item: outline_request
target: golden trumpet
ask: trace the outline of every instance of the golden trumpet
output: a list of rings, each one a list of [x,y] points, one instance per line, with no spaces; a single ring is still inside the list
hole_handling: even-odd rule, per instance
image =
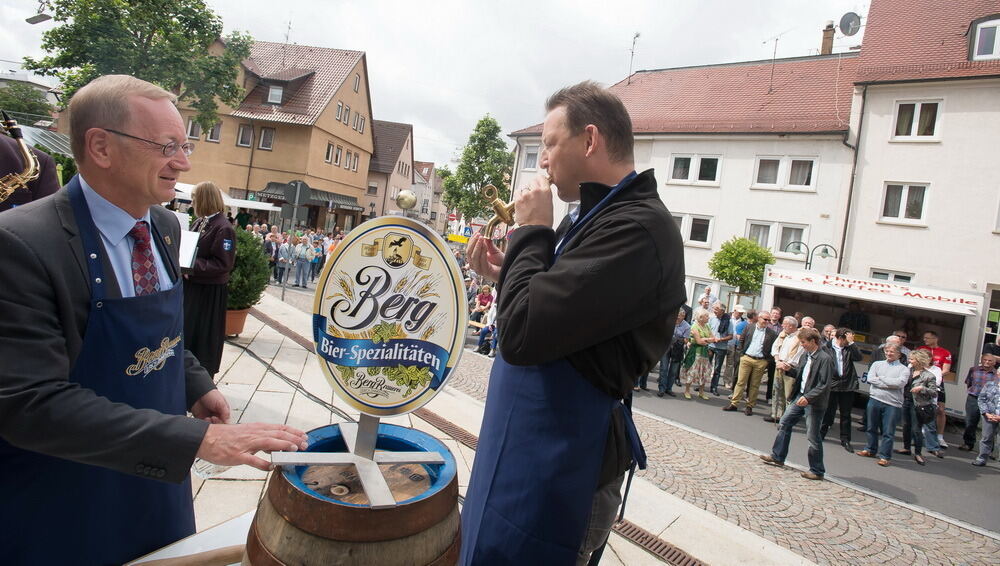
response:
[[[28,183],[38,178],[40,173],[40,168],[37,158],[24,140],[22,132],[16,121],[10,118],[4,111],[2,117],[2,126],[17,143],[20,153],[25,164],[23,172],[17,173],[11,173],[0,178],[0,202],[6,201],[14,191],[21,187],[27,187]]]
[[[481,230],[481,233],[488,238],[492,238],[494,232],[497,226],[501,223],[512,226],[514,222],[513,216],[515,209],[513,191],[509,203],[504,203],[499,197],[498,189],[494,185],[490,184],[482,188],[483,196],[490,201],[490,206],[494,209],[495,214]]]

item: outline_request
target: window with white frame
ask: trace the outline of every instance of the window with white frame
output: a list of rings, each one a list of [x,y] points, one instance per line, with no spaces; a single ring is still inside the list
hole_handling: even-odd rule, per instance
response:
[[[522,168],[526,170],[533,170],[537,169],[538,161],[539,146],[535,145],[525,146],[525,154],[524,163]]]
[[[201,127],[199,123],[192,118],[188,120],[187,137],[191,139],[199,139],[201,134]]]
[[[358,130],[360,118],[360,113],[355,112],[352,127],[352,129],[357,130]]]
[[[975,32],[972,36],[973,42],[971,55],[973,60],[985,60],[1000,59],[1000,18],[980,22],[977,24]]]
[[[424,199],[422,200],[421,209],[421,214],[427,214],[429,211],[429,201],[428,199]]]
[[[273,144],[274,140],[275,132],[274,128],[262,127],[261,132],[258,148],[264,150],[269,150],[273,149]]]
[[[808,235],[808,225],[758,220],[748,220],[745,237],[778,254],[792,256],[799,252],[798,246],[793,246],[789,250],[789,244],[796,242],[806,242]]]
[[[896,101],[895,122],[893,136],[893,140],[908,139],[912,140],[931,139],[936,137],[940,100],[932,100],[928,101]]]
[[[336,112],[336,118],[339,122],[342,118],[343,109],[344,105],[342,101],[338,101]]]
[[[720,156],[686,155],[671,155],[670,177],[669,181],[675,183],[718,185],[719,181]]]
[[[221,138],[221,129],[222,125],[221,122],[216,122],[213,126],[206,134],[206,141],[213,142],[219,142]]]
[[[346,156],[346,157],[344,161],[344,168],[346,169],[350,169],[352,161],[353,155],[352,151],[348,150],[347,149]]]
[[[249,147],[252,145],[253,137],[253,129],[251,125],[247,124],[240,124],[238,130],[237,145],[243,147]]]
[[[673,213],[672,217],[677,224],[685,244],[690,244],[702,247],[711,243],[713,223],[713,217],[704,215],[679,213]]]
[[[348,124],[349,122],[350,117],[351,113],[350,108],[349,106],[345,106],[344,112],[342,120],[344,124]]]
[[[375,182],[369,182],[367,188],[367,195],[377,195],[378,189],[378,184]]]
[[[334,157],[333,164],[339,166],[341,163],[342,156],[342,152],[343,148],[341,146],[337,146],[334,153]]]
[[[871,279],[890,281],[901,283],[910,283],[916,274],[912,273],[900,272],[879,268],[871,268],[870,273]]]
[[[363,133],[364,132],[365,124],[365,120],[366,122],[365,116],[361,116],[360,120],[359,129],[358,128],[359,133]]]
[[[359,92],[360,84],[360,74],[356,74],[354,78],[354,82],[353,87],[354,92]]]
[[[753,188],[805,191],[815,190],[817,165],[818,161],[816,157],[800,156],[758,156],[755,165]]]
[[[430,220],[432,221],[436,221],[437,217],[437,215],[436,211],[431,211],[430,214]]]
[[[927,185],[920,184],[886,183],[883,200],[881,218],[885,220],[913,223],[922,223],[925,219],[925,209]]]
[[[359,155],[360,154],[356,153],[354,155],[352,167],[352,171],[357,171],[359,163]]]
[[[280,104],[282,100],[283,90],[283,86],[271,85],[269,86],[267,102],[273,104]]]
[[[334,149],[335,147],[333,143],[328,143],[326,149],[324,161],[328,163],[332,163]]]

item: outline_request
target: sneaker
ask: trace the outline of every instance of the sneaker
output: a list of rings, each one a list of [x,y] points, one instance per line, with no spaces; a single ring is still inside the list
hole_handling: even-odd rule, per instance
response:
[[[946,449],[950,447],[949,446],[946,442],[942,435],[939,434],[938,437],[939,444],[942,449]]]
[[[986,465],[986,460],[983,458],[977,458],[970,463],[974,466],[981,467],[983,467]]]
[[[496,356],[496,351],[491,349],[487,356],[489,358],[495,358]]]

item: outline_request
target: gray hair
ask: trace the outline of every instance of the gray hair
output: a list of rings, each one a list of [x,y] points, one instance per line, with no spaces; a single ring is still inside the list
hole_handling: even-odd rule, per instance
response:
[[[702,315],[709,316],[708,310],[702,307],[697,307],[699,308],[694,309],[692,316],[693,320],[697,321]]]
[[[789,322],[796,328],[799,326],[798,321],[794,316],[785,316],[782,321],[783,324],[787,322]]]
[[[711,306],[712,309],[719,308],[724,310],[726,308],[725,307],[721,301],[715,301]]]
[[[893,345],[899,347],[902,341],[902,340],[899,336],[895,335],[888,335],[885,340],[886,345]]]

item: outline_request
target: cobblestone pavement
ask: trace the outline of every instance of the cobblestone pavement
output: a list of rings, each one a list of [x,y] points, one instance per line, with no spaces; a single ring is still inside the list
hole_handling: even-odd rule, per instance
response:
[[[636,415],[636,422],[648,455],[649,468],[639,474],[669,493],[787,548],[805,558],[820,564],[996,564],[1000,555],[1000,541],[905,507],[829,481],[815,482],[800,478],[798,470],[762,466],[756,454],[643,415]],[[467,350],[448,385],[477,399],[485,400],[492,360]],[[287,296],[285,301],[307,312],[311,310],[312,290]],[[268,292],[280,294],[273,286]]]
[[[638,474],[666,491],[819,564],[996,564],[1000,555],[1000,541],[990,538],[939,519],[829,481],[816,482],[800,478],[798,470],[774,468],[762,465],[756,454],[651,418],[636,414],[636,422],[649,459],[648,469]],[[481,400],[485,399],[492,359],[467,351],[448,385]]]

